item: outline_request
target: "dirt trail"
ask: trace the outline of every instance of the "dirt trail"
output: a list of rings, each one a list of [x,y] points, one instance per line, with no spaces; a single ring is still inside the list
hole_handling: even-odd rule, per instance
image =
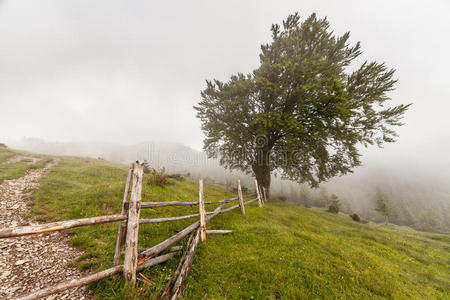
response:
[[[70,246],[69,236],[61,232],[56,232],[51,234],[27,236],[15,238],[0,239],[0,299],[9,299],[67,280],[80,277],[81,273],[76,266],[70,264],[83,253]],[[49,162],[43,169],[28,170],[25,176],[17,179],[3,181],[0,185],[0,228],[38,223],[24,217],[29,211],[26,203],[29,196],[27,190],[39,188],[38,178],[44,173],[49,171],[58,161]],[[79,287],[49,297],[46,299],[86,299],[90,298],[84,287]]]

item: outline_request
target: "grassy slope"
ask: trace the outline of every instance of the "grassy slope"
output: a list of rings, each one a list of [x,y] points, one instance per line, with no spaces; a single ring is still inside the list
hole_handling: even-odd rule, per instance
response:
[[[207,294],[209,298],[249,299],[350,298],[387,298],[406,299],[445,298],[449,296],[450,237],[446,235],[423,233],[395,226],[385,226],[355,223],[344,215],[330,215],[318,209],[309,209],[283,202],[272,202],[260,209],[254,204],[249,205],[245,218],[238,210],[216,217],[207,228],[214,229],[233,229],[234,233],[227,236],[212,236],[198,249],[184,299],[199,299]],[[126,175],[126,167],[91,159],[63,158],[59,165],[41,179],[41,189],[35,192],[32,210],[41,221],[62,220],[108,214],[120,211],[120,206]],[[71,231],[73,244],[82,248],[86,254],[79,259],[78,264],[83,269],[93,271],[110,267],[113,255],[117,224],[106,224],[80,228]],[[166,263],[143,272],[156,283],[153,287],[140,284],[134,292],[124,287],[120,276],[100,281],[91,285],[99,299],[135,298],[140,299],[152,298],[163,286],[177,264],[177,257]],[[142,201],[168,201],[173,200],[196,201],[198,196],[196,182],[190,180],[183,182],[172,181],[172,185],[163,188],[144,185]],[[144,247],[154,245],[196,220],[191,219],[172,223],[142,225],[140,229],[139,246]],[[153,210],[143,210],[142,217],[157,217],[177,215],[198,211],[196,207],[172,208]],[[217,200],[233,195],[216,186],[206,185],[205,191],[207,200]]]
[[[30,154],[25,152],[12,150],[8,148],[2,147],[0,145],[0,183],[4,180],[19,178],[25,174],[26,170],[31,169],[42,168],[47,162],[51,160],[50,156]],[[6,160],[17,154],[27,156],[38,157],[42,159],[38,162],[32,165],[29,160],[25,159],[15,163],[5,163]]]

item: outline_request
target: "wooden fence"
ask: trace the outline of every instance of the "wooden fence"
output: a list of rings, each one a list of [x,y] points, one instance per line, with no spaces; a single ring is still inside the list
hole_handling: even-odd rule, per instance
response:
[[[223,234],[230,233],[230,230],[207,230],[206,225],[210,220],[220,214],[228,212],[239,207],[243,215],[245,215],[245,206],[257,200],[260,208],[266,202],[265,191],[260,188],[255,179],[255,194],[244,196],[247,197],[256,196],[256,198],[244,202],[240,181],[237,182],[238,197],[217,201],[204,201],[203,180],[199,179],[199,202],[191,202],[170,201],[162,202],[142,202],[141,197],[143,174],[143,163],[138,161],[130,165],[127,177],[120,214],[57,222],[28,226],[22,226],[0,229],[0,238],[8,238],[63,230],[76,227],[115,222],[120,222],[118,230],[114,259],[112,268],[80,278],[60,283],[18,298],[22,300],[37,299],[98,280],[122,272],[127,281],[134,286],[136,282],[136,272],[148,267],[163,263],[173,257],[177,251],[183,250],[180,246],[169,247],[188,236],[187,245],[182,254],[179,265],[169,281],[157,298],[162,299],[176,299],[184,290],[197,246],[200,240],[205,243],[208,234]],[[139,225],[183,220],[190,218],[198,218],[200,219],[164,241],[148,249],[138,249],[138,239]],[[145,208],[157,208],[169,206],[193,206],[198,205],[200,213],[174,217],[146,219],[140,219],[140,209]],[[217,208],[207,213],[205,208],[205,204],[220,204]],[[238,200],[238,204],[224,209],[225,204]],[[125,254],[123,264],[120,264],[121,253]],[[167,254],[157,255],[168,249]],[[125,246],[124,253],[121,249]]]

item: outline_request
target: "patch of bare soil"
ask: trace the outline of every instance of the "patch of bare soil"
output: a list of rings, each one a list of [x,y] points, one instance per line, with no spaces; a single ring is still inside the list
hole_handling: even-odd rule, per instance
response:
[[[8,299],[24,295],[37,290],[68,280],[81,277],[82,274],[76,266],[72,265],[75,259],[81,255],[81,251],[70,246],[69,236],[61,232],[56,232],[51,234],[32,235],[23,237],[0,239],[0,299]],[[29,211],[26,201],[29,197],[28,190],[39,188],[38,178],[58,162],[53,161],[41,169],[28,170],[25,176],[17,179],[3,181],[0,185],[0,228],[33,224],[37,224],[24,217]],[[89,299],[90,297],[84,286],[72,289],[47,297],[47,299]]]

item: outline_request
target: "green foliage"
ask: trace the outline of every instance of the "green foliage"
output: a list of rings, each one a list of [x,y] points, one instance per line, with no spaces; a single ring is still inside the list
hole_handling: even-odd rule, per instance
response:
[[[340,209],[340,205],[341,206],[339,198],[334,194],[332,194],[331,199],[331,203],[328,208],[328,212],[334,213],[338,213]]]
[[[448,268],[450,239],[448,235],[423,233],[391,225],[385,228],[373,223],[365,224],[357,223],[340,214],[331,217],[321,208],[308,209],[282,201],[271,201],[261,209],[254,203],[246,207],[246,215],[242,216],[238,209],[215,218],[207,225],[208,229],[234,229],[233,234],[222,236],[209,236],[206,243],[199,244],[183,299],[201,299],[206,293],[209,299],[384,299],[445,299],[448,293]],[[120,212],[127,168],[102,161],[64,157],[58,165],[40,180],[41,188],[33,192],[33,211],[41,221],[54,221],[96,216]],[[69,230],[73,243],[86,253],[78,259],[77,265],[92,272],[111,267],[114,253],[117,223],[111,223]],[[98,281],[88,285],[97,299],[153,299],[164,286],[177,265],[180,257],[176,256],[164,264],[147,269],[142,272],[156,283],[152,287],[139,282],[134,290],[126,286],[120,275]],[[165,187],[143,185],[142,201],[198,201],[198,183],[188,178],[183,182],[177,181]],[[141,225],[139,231],[139,247],[146,248],[155,245],[196,220],[183,220],[178,222]],[[161,209],[141,210],[142,219],[198,213],[198,207],[166,207]],[[208,200],[224,199],[237,195],[217,186],[205,184],[205,195]],[[211,205],[206,208],[212,210],[217,206]]]
[[[351,220],[353,220],[357,222],[360,222],[361,220],[358,214],[354,213],[349,216],[353,219]]]
[[[195,107],[205,135],[204,148],[209,157],[219,157],[221,164],[228,168],[255,174],[259,182],[267,188],[270,184],[270,172],[278,169],[284,178],[316,186],[321,182],[333,177],[351,172],[353,168],[360,165],[358,145],[381,145],[386,142],[394,142],[396,134],[392,127],[403,125],[399,122],[409,105],[388,106],[390,99],[387,93],[395,89],[394,70],[388,68],[384,63],[366,62],[357,67],[353,62],[361,53],[359,41],[353,46],[349,45],[349,32],[339,36],[334,35],[326,18],[321,19],[313,14],[301,22],[298,13],[289,16],[281,25],[272,25],[272,42],[261,46],[260,66],[250,74],[233,74],[227,83],[217,80],[207,81],[207,86],[201,93],[202,101]]]
[[[385,217],[386,223],[388,222],[388,218],[391,212],[391,208],[386,198],[382,193],[383,192],[379,191],[377,192],[376,201],[376,206],[375,210],[381,214]]]
[[[330,195],[328,191],[325,187],[321,186],[320,189],[319,195],[314,199],[314,206],[325,208],[327,207],[332,200]]]
[[[440,232],[444,231],[443,226],[443,222],[441,218],[437,212],[433,209],[431,208],[427,208],[429,209],[425,209],[418,219],[414,225],[414,228],[425,231],[435,231]]]
[[[35,169],[44,168],[45,164],[52,160],[52,158],[47,156],[41,155],[31,155],[33,157],[41,159],[35,163],[32,163],[33,159],[22,159],[17,162],[12,162],[6,163],[7,160],[15,155],[26,155],[30,157],[30,154],[5,148],[0,147],[0,183],[4,180],[13,179],[18,178],[24,176],[26,171],[30,169]]]
[[[15,155],[16,153],[9,149],[5,147],[0,147],[0,163],[4,162],[5,161],[9,158]]]
[[[388,204],[389,204],[389,218],[390,222],[400,225],[405,225],[410,226],[414,224],[415,222],[415,218],[411,212],[410,213],[410,208],[405,202],[403,199],[393,198],[393,196],[391,196],[391,198]]]
[[[163,187],[169,184],[168,176],[165,171],[165,170],[164,166],[160,171],[157,170],[152,168],[148,177],[147,178],[147,184],[152,185]]]
[[[185,177],[183,175],[179,174],[169,174],[167,177],[171,179],[173,179],[179,181],[184,181],[185,179]]]

